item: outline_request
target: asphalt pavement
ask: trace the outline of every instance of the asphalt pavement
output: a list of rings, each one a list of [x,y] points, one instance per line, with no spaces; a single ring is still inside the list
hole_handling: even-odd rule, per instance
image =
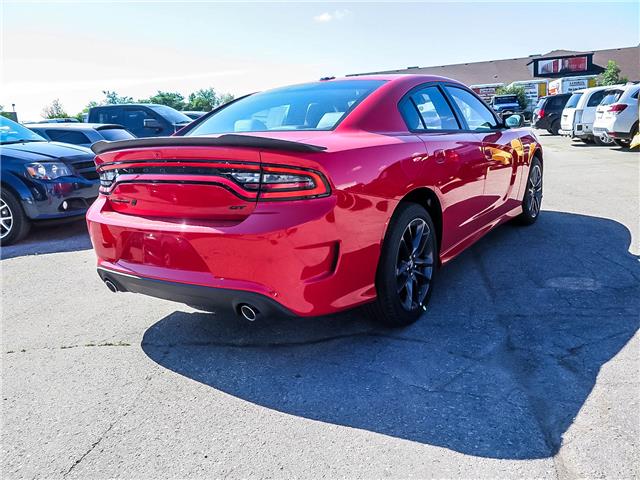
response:
[[[24,244],[2,248],[2,478],[436,478],[638,478],[640,425],[639,255],[639,153],[575,143],[540,133],[545,152],[545,193],[541,217],[533,227],[503,225],[441,270],[428,312],[421,321],[403,330],[385,330],[371,325],[358,310],[330,317],[291,320],[273,319],[249,323],[228,314],[205,314],[175,303],[129,294],[111,294],[98,279],[84,223],[37,230]]]

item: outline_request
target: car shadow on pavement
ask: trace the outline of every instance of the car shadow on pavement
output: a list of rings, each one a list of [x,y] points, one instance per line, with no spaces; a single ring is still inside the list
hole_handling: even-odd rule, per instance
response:
[[[141,347],[152,360],[172,371],[249,402],[292,415],[442,447],[471,455],[503,459],[547,458],[557,453],[564,434],[590,394],[601,367],[620,351],[638,329],[639,277],[638,259],[629,253],[630,233],[625,226],[611,220],[545,210],[535,226],[524,228],[507,225],[499,228],[441,270],[428,313],[417,324],[401,330],[386,330],[371,325],[359,310],[331,317],[292,320],[276,319],[246,323],[231,315],[174,312],[146,330]]]
[[[85,219],[73,220],[75,221],[59,224],[52,224],[32,227],[28,235],[23,240],[16,244],[0,247],[0,259],[6,259],[30,255],[87,250],[92,248],[91,242],[88,234]]]

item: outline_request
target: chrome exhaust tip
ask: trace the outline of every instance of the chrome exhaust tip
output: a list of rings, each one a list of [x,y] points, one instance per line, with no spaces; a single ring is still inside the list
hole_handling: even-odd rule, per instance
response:
[[[110,291],[114,293],[118,292],[118,288],[111,280],[107,279],[105,279],[104,282],[107,287]]]
[[[246,304],[242,304],[239,308],[239,312],[241,317],[248,321],[253,322],[258,318],[259,312],[256,308],[250,305]]]

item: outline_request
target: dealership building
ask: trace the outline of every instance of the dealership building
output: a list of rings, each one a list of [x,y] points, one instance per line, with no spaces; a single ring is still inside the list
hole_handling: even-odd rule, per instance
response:
[[[621,76],[627,77],[631,81],[640,81],[640,44],[639,46],[582,52],[565,50],[555,50],[545,54],[517,58],[426,67],[409,67],[402,69],[363,73],[353,75],[382,74],[419,74],[443,76],[458,80],[474,89],[481,97],[488,99],[495,94],[496,88],[513,84],[524,86],[530,109],[538,97],[546,94],[565,93],[595,85],[597,75],[603,72],[609,60],[615,61],[621,70]]]

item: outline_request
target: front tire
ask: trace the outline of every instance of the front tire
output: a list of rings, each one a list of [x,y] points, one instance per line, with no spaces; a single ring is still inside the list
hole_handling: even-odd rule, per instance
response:
[[[517,218],[522,225],[530,225],[535,223],[540,213],[543,193],[543,188],[542,165],[538,158],[534,157],[531,163],[529,174],[527,179],[526,188],[522,203],[523,211]]]
[[[26,236],[30,228],[30,224],[19,202],[13,194],[3,189],[0,193],[0,245],[6,246],[17,242]]]
[[[409,325],[418,320],[426,308],[432,293],[434,276],[436,272],[438,247],[435,228],[432,219],[423,207],[414,203],[401,203],[392,218],[383,244],[376,277],[377,301],[369,306],[369,313],[375,321],[389,327],[399,327]]]

